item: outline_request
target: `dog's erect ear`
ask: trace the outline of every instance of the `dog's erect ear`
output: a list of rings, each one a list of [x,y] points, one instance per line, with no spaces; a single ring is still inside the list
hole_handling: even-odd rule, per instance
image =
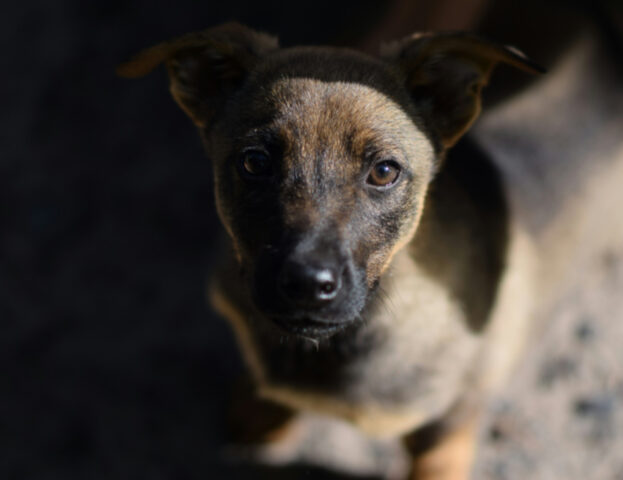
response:
[[[513,47],[498,45],[468,33],[449,33],[418,33],[397,42],[382,47],[381,55],[396,65],[405,76],[408,88],[416,105],[444,149],[452,146],[468,129],[480,112],[481,88],[486,85],[493,69],[500,61],[531,73],[543,73],[543,69],[535,64],[522,53]]]
[[[188,34],[174,40],[156,45],[141,52],[132,59],[118,66],[116,71],[121,77],[136,78],[145,75],[164,61],[167,68],[171,83],[170,87],[172,95],[180,106],[199,127],[208,125],[221,102],[242,82],[261,56],[278,48],[277,39],[236,23],[229,23],[203,31]]]

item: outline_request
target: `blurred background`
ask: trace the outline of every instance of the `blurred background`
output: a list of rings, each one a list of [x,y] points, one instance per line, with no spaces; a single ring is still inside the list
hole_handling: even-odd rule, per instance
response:
[[[145,47],[181,34],[233,19],[279,36],[284,47],[300,44],[347,45],[375,52],[378,44],[418,30],[463,29],[479,31],[501,42],[517,45],[543,66],[550,67],[586,29],[595,33],[613,64],[623,65],[621,1],[590,2],[450,0],[432,2],[400,0],[286,2],[238,0],[62,1],[5,2],[0,9],[0,47],[5,67],[0,79],[0,354],[0,479],[128,479],[282,478],[272,471],[260,472],[227,460],[225,412],[230,388],[243,369],[228,326],[208,310],[205,289],[218,227],[213,204],[210,167],[191,123],[169,97],[164,69],[134,82],[114,77],[114,66]],[[507,447],[483,447],[485,453],[495,452],[496,468],[485,469],[492,478],[515,478],[503,459],[518,452],[493,426],[487,440]],[[501,70],[484,100],[490,106],[526,87],[530,79]],[[622,402],[623,390],[617,399],[578,407],[581,414],[595,410],[606,422]],[[284,478],[334,478],[311,466],[295,473],[281,471]],[[522,450],[526,462],[537,465],[542,454],[527,447]],[[577,336],[588,339],[593,333],[590,325],[579,326]],[[555,373],[570,366],[564,363],[553,366]],[[566,438],[556,440],[564,451]],[[531,478],[540,478],[535,466]]]

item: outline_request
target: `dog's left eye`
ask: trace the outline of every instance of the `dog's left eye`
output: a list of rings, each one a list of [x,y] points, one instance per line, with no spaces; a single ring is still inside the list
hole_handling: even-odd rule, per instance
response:
[[[246,150],[242,156],[240,164],[242,171],[246,176],[255,177],[260,177],[268,175],[271,173],[272,169],[271,163],[268,154],[260,150]]]
[[[396,162],[389,160],[380,162],[374,165],[367,177],[366,182],[371,185],[377,187],[388,187],[396,183],[400,174],[400,167]]]

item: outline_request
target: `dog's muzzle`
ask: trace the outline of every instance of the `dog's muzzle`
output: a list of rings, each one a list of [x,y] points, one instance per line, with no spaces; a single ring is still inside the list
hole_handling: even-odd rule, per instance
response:
[[[301,335],[319,337],[330,335],[346,327],[358,318],[363,305],[366,292],[359,284],[352,261],[349,256],[330,248],[308,250],[303,253],[295,251],[287,256],[274,251],[258,260],[254,277],[254,302],[260,311],[286,332]]]

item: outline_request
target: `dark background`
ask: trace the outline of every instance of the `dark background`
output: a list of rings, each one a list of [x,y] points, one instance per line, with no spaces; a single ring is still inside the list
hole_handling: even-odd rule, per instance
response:
[[[115,77],[114,66],[142,48],[183,33],[234,19],[280,36],[282,45],[325,43],[366,46],[364,38],[387,12],[387,1],[252,2],[248,1],[61,1],[17,2],[0,7],[0,34],[3,70],[0,80],[0,408],[0,479],[148,478],[152,479],[249,478],[251,471],[224,461],[221,447],[226,443],[225,412],[232,381],[243,371],[228,326],[209,311],[204,290],[218,227],[213,206],[210,169],[193,126],[168,95],[164,70],[133,82]],[[509,12],[496,16],[488,31],[503,41],[521,44],[520,33],[539,18],[527,15],[523,25]],[[572,29],[573,21],[558,26]],[[420,25],[436,25],[421,19]]]
[[[170,98],[163,69],[137,82],[115,77],[114,66],[145,47],[180,34],[234,19],[279,34],[283,44],[339,42],[367,26],[382,2],[343,2],[337,10],[330,1],[298,2],[119,1],[20,2],[1,15],[3,60],[0,157],[0,479],[93,478],[221,478],[226,474],[249,478],[243,470],[226,468],[220,448],[225,437],[223,416],[231,383],[242,369],[228,325],[209,312],[205,289],[217,227],[212,198],[210,167],[192,125]]]

